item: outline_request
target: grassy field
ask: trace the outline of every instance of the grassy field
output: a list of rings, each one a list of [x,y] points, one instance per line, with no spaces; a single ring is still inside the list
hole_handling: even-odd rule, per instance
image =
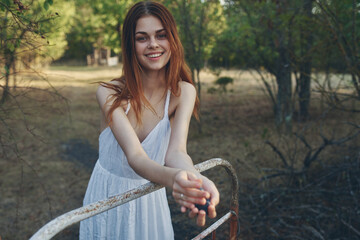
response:
[[[80,207],[93,166],[97,158],[99,127],[99,110],[95,96],[98,81],[108,81],[121,75],[120,68],[52,67],[37,74],[24,73],[17,78],[18,88],[12,93],[19,96],[3,105],[0,144],[0,240],[28,238],[43,225],[55,217],[73,209]],[[216,157],[228,159],[236,170],[241,184],[241,198],[240,215],[243,239],[263,239],[254,227],[251,219],[258,218],[261,210],[250,209],[251,203],[250,198],[256,189],[263,189],[265,199],[270,196],[268,190],[289,180],[286,176],[267,181],[259,181],[275,170],[286,170],[279,155],[265,141],[270,142],[282,151],[283,155],[293,169],[301,169],[303,161],[310,149],[297,136],[280,134],[274,127],[272,106],[268,98],[264,93],[261,82],[249,71],[232,70],[222,72],[221,76],[232,76],[235,82],[229,86],[227,93],[208,93],[207,89],[214,87],[213,81],[217,78],[210,72],[202,72],[201,119],[201,134],[197,122],[192,121],[189,134],[188,151],[195,163]],[[334,139],[339,139],[357,130],[346,122],[359,123],[359,115],[350,112],[329,111],[325,114],[326,107],[321,96],[314,93],[310,120],[304,123],[294,121],[293,131],[305,136],[308,144],[315,150],[324,142],[319,133]],[[354,138],[351,142],[327,147],[319,156],[319,161],[314,162],[312,174],[321,173],[325,166],[348,160],[354,160],[359,152],[359,138]],[[189,239],[202,230],[182,215],[168,191],[176,239]],[[221,216],[228,211],[230,192],[230,179],[224,170],[217,168],[206,173],[217,185],[221,194],[221,202],[218,208],[218,215]],[[77,239],[78,224],[63,231],[55,239]],[[228,226],[226,225],[218,230],[217,239],[226,239]],[[353,190],[358,197],[360,184],[355,181]],[[267,239],[280,239],[281,233],[274,230],[273,236]],[[359,230],[359,222],[349,226]],[[296,181],[287,184],[302,185]],[[264,208],[273,206],[265,203]],[[265,224],[267,229],[273,228]]]

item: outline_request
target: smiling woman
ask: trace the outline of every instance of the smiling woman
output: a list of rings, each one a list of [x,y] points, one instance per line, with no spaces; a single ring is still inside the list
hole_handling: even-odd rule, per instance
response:
[[[101,133],[99,139],[99,157],[92,174],[84,199],[84,205],[108,198],[137,187],[150,181],[172,188],[174,198],[184,213],[188,210],[190,219],[196,217],[199,226],[205,225],[206,211],[211,219],[216,216],[215,206],[219,203],[219,193],[212,181],[202,175],[194,168],[192,160],[187,153],[186,147],[189,125],[192,114],[196,116],[198,103],[196,92],[189,70],[184,60],[183,48],[179,39],[174,18],[163,5],[153,2],[139,2],[130,9],[125,19],[122,32],[123,74],[120,78],[100,85],[96,94],[101,111]],[[173,239],[174,235],[165,189],[162,189],[81,222],[80,229],[80,239]],[[194,205],[208,203],[207,209],[201,210]]]
[[[142,67],[144,73],[148,75],[153,71],[165,71],[165,66],[169,61],[171,53],[170,49],[170,45],[166,35],[166,31],[163,27],[161,21],[157,18],[150,15],[139,19],[136,26],[135,43],[136,52],[136,56],[139,62]]]

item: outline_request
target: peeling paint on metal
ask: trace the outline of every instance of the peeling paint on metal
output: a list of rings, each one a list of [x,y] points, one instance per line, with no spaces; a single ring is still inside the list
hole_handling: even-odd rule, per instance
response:
[[[109,198],[109,199],[96,202],[68,212],[54,219],[45,225],[32,236],[29,240],[45,240],[50,239],[65,228],[70,226],[83,220],[113,208],[150,193],[162,188],[164,186],[149,182],[134,189],[118,195]],[[228,217],[225,221],[231,217],[230,222],[230,239],[235,239],[237,233],[238,197],[238,192],[239,186],[235,170],[228,161],[218,158],[214,158],[195,165],[195,167],[200,173],[216,166],[221,166],[225,168],[227,172],[232,178],[232,196],[230,208],[236,215],[229,213],[224,216],[212,225],[212,226],[220,221],[226,216]]]

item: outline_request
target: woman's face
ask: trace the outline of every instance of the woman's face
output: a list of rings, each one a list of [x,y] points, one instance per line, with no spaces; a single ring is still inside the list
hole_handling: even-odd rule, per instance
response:
[[[152,15],[141,17],[137,22],[135,33],[135,45],[136,55],[139,62],[142,67],[144,71],[158,71],[164,68],[168,62],[171,56],[170,45],[167,37],[167,33],[160,20]]]

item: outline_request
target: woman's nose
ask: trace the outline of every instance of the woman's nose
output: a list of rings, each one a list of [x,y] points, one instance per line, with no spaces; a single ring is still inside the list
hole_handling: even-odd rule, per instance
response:
[[[152,36],[149,40],[149,43],[148,48],[157,48],[158,46],[157,40],[153,37]]]

